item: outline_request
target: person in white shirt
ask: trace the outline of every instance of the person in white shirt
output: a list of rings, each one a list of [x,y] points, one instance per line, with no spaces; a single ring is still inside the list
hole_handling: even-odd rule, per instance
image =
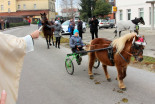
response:
[[[23,61],[25,54],[34,50],[33,38],[34,39],[35,39],[39,37],[39,35],[40,31],[37,30],[32,33],[31,34],[24,37],[18,37],[0,32],[0,42],[1,40],[0,49],[0,85],[0,93],[4,93],[4,95],[6,91],[7,95],[6,103],[5,103],[3,94],[2,94],[0,102],[0,104],[16,104],[16,103],[18,96],[18,92],[19,84],[20,74],[22,69]]]

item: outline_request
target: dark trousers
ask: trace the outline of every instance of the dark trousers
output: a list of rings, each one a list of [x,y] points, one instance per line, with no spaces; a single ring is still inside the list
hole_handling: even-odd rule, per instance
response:
[[[82,31],[79,31],[79,35],[81,38],[82,40]]]
[[[74,29],[72,29],[70,35],[70,39],[72,37]]]
[[[78,51],[80,51],[84,50],[83,47],[80,47],[76,48],[72,48],[72,52],[75,53]]]
[[[91,31],[92,39],[93,41],[94,37],[94,33],[95,35],[95,37],[98,38],[98,30],[93,30],[95,31]]]
[[[59,49],[60,47],[60,43],[61,37],[56,37],[56,42],[55,46],[57,49],[57,44]]]

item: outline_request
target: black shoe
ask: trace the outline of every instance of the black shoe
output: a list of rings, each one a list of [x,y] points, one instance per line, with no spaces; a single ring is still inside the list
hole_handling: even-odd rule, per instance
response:
[[[80,57],[76,60],[78,65],[80,65],[82,60],[83,59],[79,56]]]
[[[57,45],[55,45],[55,48],[57,48]]]
[[[81,64],[82,59],[80,56],[79,59],[78,59]]]
[[[57,47],[60,49],[60,46]]]

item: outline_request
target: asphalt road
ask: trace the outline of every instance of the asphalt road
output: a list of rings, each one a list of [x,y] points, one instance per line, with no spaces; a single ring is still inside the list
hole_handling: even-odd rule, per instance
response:
[[[41,38],[35,40],[35,51],[30,53],[25,56],[23,68],[21,76],[19,92],[19,96],[17,104],[125,104],[122,100],[124,98],[128,100],[126,104],[155,104],[155,73],[153,73],[143,70],[132,67],[128,67],[127,72],[127,76],[124,81],[127,87],[127,91],[121,91],[118,87],[118,83],[115,79],[117,75],[116,67],[108,67],[110,75],[112,79],[112,82],[108,82],[105,77],[104,72],[102,69],[101,64],[98,70],[94,69],[94,73],[98,73],[100,75],[95,75],[94,81],[89,79],[87,70],[88,68],[88,56],[83,57],[82,63],[79,67],[74,60],[75,71],[74,75],[70,75],[66,73],[64,61],[65,61],[66,54],[71,52],[70,49],[63,47],[61,49],[57,49],[52,46],[48,50],[47,48],[45,39]],[[34,26],[28,26],[24,27],[16,28],[5,31],[5,33],[9,33],[18,36],[25,36],[33,31],[38,27]],[[95,81],[98,81],[102,84],[95,84]]]

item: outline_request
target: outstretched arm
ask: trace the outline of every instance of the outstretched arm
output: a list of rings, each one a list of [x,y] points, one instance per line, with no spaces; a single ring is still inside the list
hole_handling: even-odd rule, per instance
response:
[[[54,25],[45,25],[49,28],[54,28],[56,26]]]
[[[30,52],[34,50],[34,43],[33,39],[35,39],[39,37],[39,35],[40,31],[38,30],[35,31],[29,35],[28,35],[22,38],[25,40],[26,44],[26,53]]]

